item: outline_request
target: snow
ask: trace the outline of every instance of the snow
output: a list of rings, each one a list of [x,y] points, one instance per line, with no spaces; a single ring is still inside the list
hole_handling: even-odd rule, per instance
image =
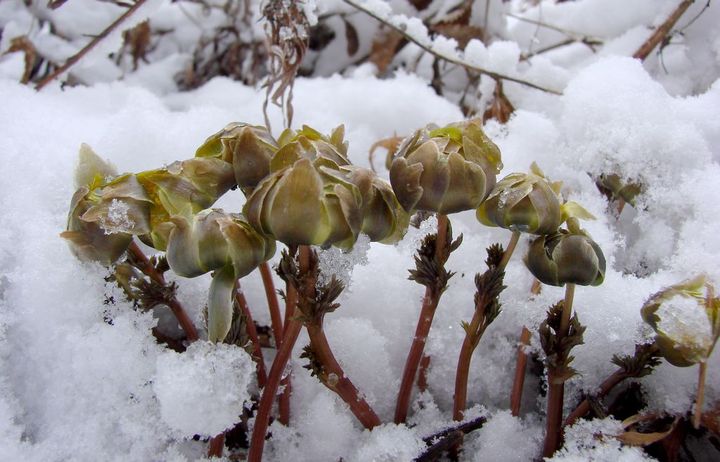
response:
[[[65,229],[79,147],[85,143],[120,172],[138,172],[192,157],[205,138],[234,120],[262,125],[263,91],[220,76],[193,91],[179,92],[174,76],[188,68],[196,42],[226,21],[219,10],[190,2],[150,1],[132,23],[149,16],[154,27],[174,30],[154,50],[153,59],[135,72],[107,57],[120,47],[119,34],[73,68],[72,77],[86,86],[50,85],[40,92],[17,83],[25,67],[22,53],[0,54],[0,150],[4,167],[0,184],[0,459],[37,461],[84,460],[199,460],[206,454],[206,444],[193,435],[212,436],[233,425],[256,388],[253,362],[241,348],[198,341],[181,355],[155,342],[153,326],[178,334],[177,323],[166,308],[138,312],[104,278],[109,273],[99,265],[77,262],[58,234]],[[497,39],[487,45],[473,39],[461,53],[452,39],[431,36],[405,0],[360,2],[442,54],[563,91],[560,97],[506,82],[504,88],[517,110],[505,126],[490,120],[484,128],[503,153],[504,174],[527,171],[535,161],[552,181],[562,181],[564,198],[582,203],[598,219],[582,223],[604,251],[609,265],[603,286],[576,288],[574,308],[586,328],[584,344],[572,350],[579,375],[566,384],[566,412],[617,368],[609,361],[613,354],[631,354],[636,343],[649,340],[653,334],[641,321],[640,308],[651,295],[700,271],[720,285],[720,200],[720,34],[717,2],[661,52],[641,63],[628,57],[677,4],[671,0],[544,2],[522,9],[514,2],[492,2],[489,21]],[[362,429],[345,404],[307,372],[299,355],[308,338],[302,334],[292,358],[293,390],[290,427],[274,422],[264,455],[266,461],[408,461],[424,451],[423,438],[453,424],[451,411],[457,359],[464,334],[459,322],[472,318],[475,273],[484,270],[485,247],[497,241],[506,246],[511,234],[503,229],[482,227],[471,210],[450,216],[454,234],[465,238],[446,266],[456,272],[441,300],[425,350],[431,357],[425,393],[414,392],[408,426],[391,424],[404,361],[413,336],[424,288],[406,278],[417,246],[438,224],[432,217],[393,247],[370,242],[363,236],[349,254],[333,249],[321,251],[321,269],[347,282],[338,309],[325,317],[325,331],[338,361],[385,423],[371,432]],[[456,99],[465,81],[449,77],[445,98],[429,87],[431,59],[417,60],[417,72],[398,70],[382,79],[368,62],[341,74],[327,75],[349,62],[329,47],[318,75],[296,80],[293,100],[295,125],[307,124],[325,133],[344,123],[353,164],[369,167],[368,148],[379,139],[406,134],[430,122],[440,125],[464,119]],[[529,374],[520,418],[507,411],[518,338],[523,325],[535,333],[528,349],[541,354],[536,331],[549,306],[563,297],[563,288],[545,287],[538,296],[529,293],[533,280],[521,261],[530,239],[523,237],[508,266],[501,314],[488,329],[473,357],[469,380],[467,416],[486,415],[486,425],[467,436],[462,460],[532,460],[540,454],[544,432],[544,399],[536,394],[541,379]],[[39,1],[29,10],[21,0],[0,1],[1,53],[6,52],[13,37],[28,34],[42,54],[62,60],[74,53],[121,11],[113,4],[74,0],[52,13]],[[550,461],[650,461],[640,449],[623,446],[613,437],[623,430],[618,420],[581,421],[566,431],[566,446]],[[663,362],[652,375],[640,379],[650,410],[686,414],[694,403],[697,368],[677,368]],[[644,184],[636,206],[626,205],[621,215],[596,188],[594,178],[605,172]],[[187,279],[168,274],[178,285],[178,296],[200,331],[210,276]],[[242,288],[258,324],[270,324],[260,276],[252,274],[242,280]],[[596,52],[577,43],[524,61],[525,54],[566,39],[570,34],[603,39]],[[720,400],[720,355],[715,351],[708,362],[706,404]],[[353,10],[343,2],[317,1],[304,4],[310,19],[320,21],[326,12]],[[106,228],[128,226],[126,208],[114,202]],[[378,29],[374,20],[361,13],[348,16],[362,35]],[[495,81],[483,77],[475,89],[478,103],[491,99]],[[241,210],[244,198],[235,190],[216,204],[229,211]],[[38,9],[66,34],[62,40],[36,18]],[[517,16],[559,26],[563,33],[502,14],[511,10]],[[453,2],[435,2],[422,15],[449,10]],[[398,65],[420,55],[416,46],[395,59]],[[697,2],[678,25],[684,27],[706,2]],[[263,33],[256,14],[252,29],[242,31],[252,38]],[[282,127],[281,113],[271,107],[272,127]],[[379,154],[375,163],[381,176],[387,176]],[[472,20],[481,23],[484,13],[476,8]],[[363,36],[360,45],[369,51],[370,40]],[[667,314],[692,307],[667,307]],[[268,367],[274,350],[266,349]]]

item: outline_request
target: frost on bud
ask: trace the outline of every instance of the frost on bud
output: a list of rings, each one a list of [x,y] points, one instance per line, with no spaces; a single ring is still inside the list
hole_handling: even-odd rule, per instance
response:
[[[513,173],[500,180],[486,200],[477,208],[476,215],[478,221],[487,226],[497,226],[514,231],[540,235],[554,233],[563,222],[572,217],[586,219],[595,219],[592,215],[576,202],[571,201],[563,203],[559,193],[561,182],[549,182],[534,162],[531,166],[531,173]]]
[[[278,149],[278,143],[265,127],[235,122],[228,125],[217,133],[209,137],[196,152],[196,158],[213,158],[220,159],[232,165],[237,185],[244,190],[254,188],[270,171],[270,160]]]
[[[214,271],[208,299],[208,339],[217,343],[223,340],[231,327],[233,310],[233,291],[236,280],[250,273],[260,264],[272,257],[275,251],[275,242],[259,234],[238,214],[227,214],[219,210],[210,209],[202,211],[190,219],[180,215],[172,216],[171,221],[173,227],[169,235],[167,249],[167,260],[171,269],[180,276],[195,277],[210,271]]]
[[[423,210],[447,214],[477,208],[490,192],[496,183],[496,176],[502,168],[500,150],[483,132],[479,121],[472,120],[438,128],[431,126],[419,130],[404,142],[398,151],[390,169],[390,181],[400,203],[406,211]]]
[[[100,159],[87,145],[82,145],[75,177],[78,188],[71,201],[66,230],[60,235],[69,242],[72,252],[82,260],[97,261],[107,265],[116,261],[128,247],[132,239],[132,235],[142,235],[150,231],[150,211],[151,201],[134,175],[126,174],[113,179],[114,168]]]
[[[555,286],[561,286],[568,283],[597,286],[603,282],[606,269],[606,262],[602,250],[586,233],[579,229],[576,218],[568,221],[568,230],[562,229],[552,234],[540,236],[532,242],[525,260],[526,265],[532,274],[543,283]]]
[[[168,234],[173,228],[170,218],[175,215],[189,216],[212,206],[216,200],[236,184],[232,167],[228,163],[216,158],[194,158],[188,160],[175,162],[164,168],[142,172],[136,176],[145,189],[152,202],[150,213],[151,228],[149,234],[141,237],[146,243],[159,250],[164,250],[167,245]]]
[[[350,181],[358,187],[362,199],[363,219],[361,232],[369,236],[371,241],[389,244],[399,241],[406,233],[409,223],[410,216],[400,205],[389,183],[381,179],[369,169],[357,167],[346,167],[341,170],[346,171]]]
[[[641,310],[642,319],[655,331],[655,342],[662,356],[674,366],[685,367],[708,360],[720,335],[720,298],[714,298],[714,288],[708,282],[705,275],[699,275],[692,279],[669,287],[653,295],[644,305]]]

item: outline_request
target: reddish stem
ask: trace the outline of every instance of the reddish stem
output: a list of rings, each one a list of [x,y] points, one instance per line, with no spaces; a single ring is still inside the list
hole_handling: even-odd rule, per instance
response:
[[[425,355],[424,354],[420,362],[417,382],[418,390],[422,392],[426,391],[428,386],[427,375],[431,360],[431,356]]]
[[[290,398],[292,390],[292,378],[291,374],[287,374],[281,381],[282,391],[278,398],[278,420],[284,425],[289,425],[290,415]],[[286,313],[292,313],[292,308],[297,304],[297,291],[294,286],[288,283],[286,290]],[[285,327],[287,332],[287,330],[289,320],[292,316],[292,314],[286,315]]]
[[[316,359],[322,364],[323,371],[321,381],[330,389],[339,395],[348,405],[353,413],[366,429],[370,430],[382,423],[379,418],[351,381],[346,375],[334,356],[321,325],[315,324],[306,325],[310,339],[311,347]]]
[[[404,368],[400,389],[398,395],[394,420],[396,424],[406,423],[412,389],[420,362],[423,355],[424,347],[442,291],[435,291],[429,285],[426,289],[415,334]],[[435,259],[443,265],[447,258],[446,252],[449,221],[446,215],[438,214],[438,228],[435,251]]]
[[[210,439],[208,446],[208,458],[218,457],[217,458],[222,457],[225,441],[225,433],[220,433],[220,434]]]
[[[527,327],[523,326],[517,351],[516,367],[511,396],[511,406],[510,406],[512,415],[516,417],[519,416],[527,365],[528,355],[525,348],[529,345],[531,334]]]
[[[622,370],[617,370],[602,382],[597,393],[594,396],[601,398],[605,396],[616,386],[628,377],[627,373]],[[584,417],[589,412],[591,408],[590,400],[586,398],[568,415],[563,424],[563,426],[571,426],[580,418]]]
[[[275,344],[279,347],[282,341],[283,327],[276,291],[271,271],[268,263],[264,262],[259,267],[264,287],[271,319],[271,323],[273,334],[275,338]]]
[[[467,387],[469,375],[469,370],[473,352],[479,340],[477,333],[479,327],[482,321],[483,315],[476,307],[469,329],[465,336],[460,352],[456,372],[455,389],[453,405],[453,419],[457,421],[462,421],[467,401]]]
[[[295,343],[301,330],[302,324],[298,321],[290,319],[286,325],[287,327],[282,345],[278,351],[271,367],[267,382],[263,390],[259,404],[250,444],[248,458],[248,462],[261,462],[267,430],[269,424],[270,414],[275,397],[286,366],[290,358]]]
[[[164,276],[156,270],[147,257],[134,240],[129,246],[128,251],[139,264],[139,269],[155,282],[164,286],[166,283]],[[199,339],[197,331],[193,323],[182,306],[174,296],[171,299],[167,300],[167,304],[180,324],[185,333],[188,342],[193,342]]]
[[[641,46],[633,55],[633,58],[643,61],[647,58],[654,48],[662,42],[669,33],[679,19],[694,2],[694,0],[683,0],[671,14],[654,32]]]
[[[267,376],[264,361],[264,357],[259,340],[258,333],[245,297],[241,290],[238,282],[238,290],[235,294],[235,298],[238,305],[242,311],[246,321],[246,330],[251,342],[253,346],[253,353],[255,357],[258,382],[259,387],[264,387],[267,380]]]

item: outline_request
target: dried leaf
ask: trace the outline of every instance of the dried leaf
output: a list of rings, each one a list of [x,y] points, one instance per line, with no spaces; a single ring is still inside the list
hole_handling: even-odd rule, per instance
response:
[[[385,161],[386,167],[389,171],[389,166],[395,153],[398,149],[400,145],[404,138],[399,136],[395,136],[383,139],[376,142],[370,147],[369,154],[369,160],[371,168],[376,173],[373,160],[375,151],[379,148],[384,148],[387,150],[386,163]]]
[[[432,26],[431,30],[446,37],[454,39],[457,41],[459,50],[464,50],[470,40],[475,39],[482,40],[483,36],[483,29],[479,27],[465,24],[447,23],[441,23]]]
[[[669,429],[663,432],[659,432],[643,433],[635,431],[627,431],[615,437],[625,444],[632,446],[637,446],[644,447],[655,443],[663,439],[672,433],[675,429],[680,419],[676,418]],[[623,428],[629,428],[636,423],[655,417],[642,416],[638,414],[623,421]]]
[[[352,56],[356,54],[359,48],[359,38],[358,33],[355,27],[350,22],[343,18],[343,20],[345,27],[345,35],[347,43],[347,50],[348,56]]]
[[[404,38],[402,34],[391,29],[380,29],[376,34],[373,41],[369,57],[369,61],[377,67],[380,74],[385,73],[395,56],[400,44]]]
[[[494,93],[494,98],[489,108],[483,113],[483,123],[490,119],[494,119],[503,124],[507,123],[515,109],[512,104],[505,95],[502,89],[502,85],[501,81],[497,81]]]
[[[21,79],[21,83],[26,84],[30,81],[33,69],[38,58],[36,49],[30,40],[25,36],[20,36],[12,39],[9,47],[6,53],[21,52],[25,53],[25,66],[22,78]]]

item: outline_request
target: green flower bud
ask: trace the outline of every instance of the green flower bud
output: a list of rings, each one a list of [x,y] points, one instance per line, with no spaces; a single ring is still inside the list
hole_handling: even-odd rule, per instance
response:
[[[280,152],[275,156],[271,165],[271,171],[274,172],[289,165],[300,157],[305,157],[314,161],[322,158],[324,165],[335,168],[351,164],[347,156],[348,144],[344,139],[344,126],[341,125],[334,129],[329,137],[323,135],[311,127],[304,125],[301,130],[295,131],[287,129],[279,136]]]
[[[592,239],[574,225],[569,225],[570,231],[562,230],[553,234],[540,236],[532,242],[525,260],[526,265],[532,274],[543,283],[555,286],[561,286],[568,283],[597,286],[603,282],[606,268],[606,262],[601,249]]]
[[[714,290],[702,274],[692,279],[669,287],[653,295],[644,305],[641,310],[642,319],[656,332],[655,342],[664,358],[676,367],[686,367],[708,360],[720,335],[720,298],[713,298]],[[699,322],[695,314],[686,310],[704,311],[707,324]]]
[[[390,179],[394,191],[401,205],[409,212],[416,210],[424,210],[447,214],[477,208],[490,192],[495,184],[497,175],[502,168],[500,150],[483,132],[479,121],[472,120],[437,128],[432,126],[419,130],[402,144],[391,166]]]
[[[238,214],[228,214],[216,209],[208,209],[200,212],[190,219],[177,214],[170,219],[174,227],[170,233],[167,248],[167,258],[170,268],[180,276],[195,277],[210,271],[229,265],[233,266],[235,278],[240,278],[250,273],[260,264],[272,257],[275,251],[275,242],[259,234]]]
[[[607,193],[610,199],[623,199],[624,201],[632,206],[636,206],[636,199],[643,189],[642,184],[635,182],[624,182],[618,174],[601,174],[598,180],[597,184],[601,190]]]
[[[203,158],[213,158],[220,159],[232,165],[237,185],[243,189],[252,189],[270,172],[270,160],[278,149],[278,144],[265,127],[251,125],[244,123],[231,123],[217,133],[208,138],[205,142],[196,152],[196,157]]]
[[[141,236],[144,242],[159,250],[164,250],[167,245],[168,236],[173,227],[170,218],[175,215],[190,216],[213,205],[217,199],[235,185],[235,180],[233,170],[230,164],[219,159],[213,158],[195,158],[187,160],[175,162],[164,168],[138,173],[137,177],[153,203],[150,212],[150,235]]]
[[[345,179],[341,173],[324,165],[324,158],[317,158],[314,163],[304,155],[291,164],[273,173],[262,181],[248,198],[243,211],[249,223],[259,231],[289,245],[335,245],[342,248],[351,247],[355,242],[363,221],[361,196],[357,187]]]
[[[562,184],[558,182],[549,182],[534,162],[531,166],[531,173],[513,173],[502,179],[476,211],[476,217],[483,224],[487,226],[497,226],[515,231],[541,235],[554,233],[564,221],[570,218],[595,219],[592,215],[577,203],[572,201],[561,203],[562,199],[559,193]]]
[[[369,169],[357,167],[345,167],[342,169],[348,172],[348,179],[359,188],[363,204],[363,219],[361,232],[369,236],[371,241],[389,244],[399,241],[406,233],[409,223],[410,216],[400,205],[389,183],[381,179]]]
[[[126,250],[132,239],[132,235],[140,235],[149,232],[150,228],[149,222],[151,201],[140,184],[134,176],[126,174],[113,179],[114,169],[97,156],[87,145],[82,145],[80,152],[80,161],[76,170],[75,181],[79,187],[72,198],[66,230],[60,236],[67,239],[74,254],[82,260],[98,261],[104,264],[110,264],[116,261]]]

